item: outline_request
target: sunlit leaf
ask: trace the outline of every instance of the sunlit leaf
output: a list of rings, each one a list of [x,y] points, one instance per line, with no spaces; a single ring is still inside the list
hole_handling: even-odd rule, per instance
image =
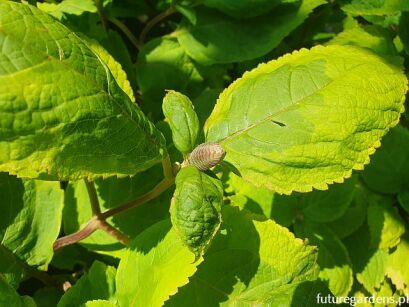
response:
[[[379,57],[365,50],[347,46],[319,46],[308,50],[304,49],[259,66],[231,84],[219,97],[218,101],[205,126],[207,141],[218,142],[227,152],[225,160],[236,167],[244,179],[258,186],[264,186],[280,193],[289,193],[293,191],[307,192],[315,188],[325,190],[330,183],[342,181],[351,175],[353,169],[362,169],[369,161],[369,157],[380,144],[381,137],[398,122],[407,90],[407,79],[398,68],[387,63]]]
[[[0,59],[0,130],[0,171],[7,171],[22,177],[56,179],[76,179],[84,177],[117,176],[131,175],[150,167],[160,161],[164,145],[163,137],[147,119],[139,109],[119,87],[108,67],[84,41],[53,18],[33,6],[11,2],[0,2]]]

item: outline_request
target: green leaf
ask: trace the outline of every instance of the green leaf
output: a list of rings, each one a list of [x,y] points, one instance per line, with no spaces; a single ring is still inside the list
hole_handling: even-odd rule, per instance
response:
[[[115,293],[116,291],[115,282],[116,270],[114,267],[108,266],[101,262],[95,260],[88,273],[85,273],[62,297],[57,307],[72,306],[80,306],[90,300],[102,299],[111,301],[112,303],[116,303]]]
[[[179,151],[185,155],[191,152],[195,147],[199,129],[199,120],[192,103],[188,97],[175,91],[169,91],[166,95],[163,101],[162,108],[165,117],[169,124],[172,131],[172,137],[174,145]]]
[[[211,113],[213,109],[217,99],[221,91],[222,90],[216,89],[206,89],[197,97],[192,101],[199,120],[199,125],[200,129],[199,130],[198,143],[204,143],[204,138],[203,127],[207,118],[208,118]]]
[[[409,267],[407,264],[409,252],[409,239],[407,233],[402,239],[394,252],[389,256],[389,260],[387,266],[387,276],[391,279],[392,283],[396,286],[397,289],[402,290],[405,296],[409,296]]]
[[[69,179],[104,177],[116,175],[121,176],[134,174],[150,167],[160,161],[164,145],[163,137],[121,89],[107,66],[84,41],[50,16],[34,7],[13,2],[0,2],[0,40],[1,46],[0,59],[0,116],[2,120],[0,124],[0,171],[6,171],[26,178]]]
[[[366,220],[367,208],[368,202],[366,194],[366,189],[364,189],[362,185],[355,185],[354,197],[350,205],[346,210],[342,216],[335,220],[328,223],[326,226],[330,228],[334,232],[337,237],[341,239],[346,237],[350,235],[360,228]]]
[[[46,269],[53,256],[53,244],[57,237],[60,231],[63,202],[63,194],[58,182],[51,182],[28,180],[22,180],[4,173],[0,173],[0,199],[2,199],[0,221],[0,240],[1,244],[14,253],[17,257],[31,265]]]
[[[94,15],[93,19],[87,21],[86,25],[83,26],[75,19],[66,24],[70,29],[78,34],[80,32],[87,36],[88,38],[96,40],[121,66],[125,72],[132,89],[137,87],[134,62],[131,57],[130,53],[134,50],[129,50],[128,46],[125,42],[126,38],[122,36],[116,31],[112,29],[108,29],[107,31],[102,31],[99,17]],[[122,88],[127,94],[128,90],[123,89],[129,87],[126,85],[122,86],[121,82],[127,82],[121,77],[119,78],[115,77]],[[112,11],[106,10],[104,12],[108,14]],[[113,65],[113,71],[117,65]],[[123,75],[121,73],[117,75]],[[126,0],[131,1],[133,0]]]
[[[404,210],[408,213],[409,213],[409,190],[404,190],[398,194],[398,199],[399,203]]]
[[[355,15],[383,15],[390,14],[401,11],[409,11],[409,2],[405,0],[352,0],[347,4],[343,6],[342,5],[342,9],[348,13]]]
[[[47,288],[42,288],[38,290],[34,293],[33,298],[37,306],[46,307],[56,307],[61,297],[64,294],[63,289],[59,289],[52,287],[45,287]]]
[[[197,20],[196,15],[195,9],[186,5],[180,4],[176,4],[175,7],[176,10],[180,13],[194,25],[195,25]]]
[[[100,179],[96,180],[95,184],[100,205],[102,212],[133,200],[149,191],[163,178],[162,167],[158,165],[131,178],[109,178],[104,180]],[[131,238],[135,237],[148,227],[165,218],[169,217],[169,204],[173,193],[172,188],[158,197],[123,214],[122,213],[106,220],[112,225]],[[65,204],[63,215],[64,233],[69,234],[78,231],[81,227],[87,223],[92,216],[91,207],[88,193],[84,181],[70,183],[66,190],[65,197]],[[117,257],[122,257],[125,247],[109,235],[102,231],[97,231],[87,238],[81,241],[80,244],[90,250],[106,254]]]
[[[380,287],[385,278],[388,259],[389,254],[387,249],[379,249],[373,254],[367,263],[362,271],[357,273],[357,279],[366,289],[368,292],[372,293],[376,292],[375,289]]]
[[[94,259],[95,254],[86,250],[85,248],[78,244],[73,244],[75,245],[70,245],[66,246],[58,251],[53,258],[51,264],[52,267],[64,270],[73,270],[76,268],[86,268],[90,267]]]
[[[371,239],[370,243],[370,247],[374,248],[383,249],[392,248],[399,244],[400,238],[405,232],[405,226],[401,218],[398,213],[392,205],[386,201],[379,200],[379,202],[375,202],[369,205],[368,210],[368,222],[370,233]]]
[[[337,45],[351,45],[360,47],[367,48],[381,55],[388,56],[392,55],[397,55],[397,52],[393,42],[393,37],[389,31],[377,26],[369,25],[364,26],[358,25],[355,27],[347,29],[340,33],[334,38],[328,44]]]
[[[26,296],[19,296],[15,289],[12,287],[0,276],[0,306],[26,307],[36,307],[35,303],[30,297]]]
[[[276,209],[277,207],[274,201],[277,195],[268,189],[255,187],[255,186],[246,182],[240,177],[231,172],[230,172],[226,181],[226,186],[225,191],[228,193],[235,193],[229,197],[231,200],[233,205],[237,205],[241,208],[257,214],[261,214],[268,218],[273,217],[273,220],[282,225],[287,226],[291,224],[295,214],[289,206],[285,208],[291,210],[289,223],[284,222],[285,218],[281,214],[277,214]]]
[[[2,278],[9,284],[16,289],[18,288],[20,283],[23,279],[25,275],[24,268],[24,262],[21,260],[9,250],[0,243],[0,278]]]
[[[374,304],[375,307],[385,307],[383,306],[391,307],[395,307],[399,306],[399,300],[402,300],[402,294],[399,290],[397,291],[392,285],[390,281],[389,280],[385,280],[381,285],[378,291],[375,292],[375,297],[380,298],[380,302]],[[394,301],[390,300],[390,303],[385,304],[381,302],[383,301],[385,297],[393,297]]]
[[[143,95],[143,101],[142,108],[147,114],[149,113],[156,119],[162,119],[160,107],[166,90],[176,90],[192,97],[199,93],[203,86],[202,82],[203,80],[195,64],[187,55],[176,39],[171,37],[162,37],[153,40],[144,45],[138,55],[138,60],[136,69],[137,81]]]
[[[317,261],[320,268],[319,278],[328,282],[328,286],[333,295],[338,296],[347,296],[352,287],[353,282],[352,267],[347,250],[344,245],[335,235],[331,230],[324,225],[312,223],[295,224],[295,231],[298,236],[306,237],[312,245],[318,245],[318,259]]]
[[[398,126],[390,131],[382,140],[382,146],[372,158],[372,162],[365,170],[362,174],[362,178],[369,187],[377,192],[394,194],[397,193],[406,187],[409,180],[409,131],[405,128]]]
[[[391,14],[385,15],[363,15],[362,18],[371,23],[382,27],[386,29],[392,29],[397,27],[398,26],[401,13],[402,12],[398,11],[396,12]]]
[[[358,292],[358,288],[353,291],[349,296],[356,300],[355,306],[364,307],[396,307],[403,296],[399,291],[396,291],[389,281],[390,280],[386,280],[381,283],[379,288],[378,288],[368,295],[368,292],[364,290],[366,289],[360,288]],[[350,303],[345,305],[351,305],[353,300],[349,300]]]
[[[289,193],[293,191],[307,192],[314,188],[327,190],[327,185],[336,182],[342,182],[344,177],[350,177],[353,169],[362,169],[369,161],[369,157],[380,144],[381,137],[398,122],[407,89],[407,80],[400,70],[368,51],[351,46],[318,46],[308,50],[304,49],[259,66],[231,84],[220,96],[213,112],[206,122],[205,128],[207,141],[219,143],[227,153],[224,160],[234,165],[246,180],[258,186],[264,186],[280,193]]]
[[[408,56],[409,54],[409,12],[403,12],[401,15],[399,23],[399,27],[398,31],[399,37],[403,45],[405,51]]]
[[[191,277],[189,284],[180,289],[178,293],[170,299],[167,305],[172,306],[185,306],[193,301],[197,307],[206,306],[290,306],[291,302],[305,282],[316,279],[317,271],[316,260],[317,252],[315,248],[296,238],[285,228],[270,220],[259,220],[257,216],[241,211],[236,207],[224,206],[222,212],[223,220],[222,229],[206,253],[204,262],[200,265],[196,274]]]
[[[257,16],[261,15],[270,11],[275,7],[283,1],[279,0],[256,0],[258,1],[250,0],[243,0],[239,1],[235,0],[204,0],[203,4],[209,7],[214,8],[233,17],[242,18],[248,18]]]
[[[245,181],[241,178],[231,173],[227,182],[228,186],[227,192],[236,194],[229,197],[233,203],[252,212],[265,215],[266,217],[271,218],[280,224],[287,227],[291,225],[297,219],[306,219],[310,221],[323,222],[331,222],[341,217],[349,207],[355,194],[356,182],[356,176],[342,184],[337,184],[330,187],[328,191],[313,191],[307,194],[303,193],[294,193],[291,195],[280,195],[262,187],[257,187]]]
[[[117,295],[120,306],[131,306],[135,307],[140,306],[162,306],[165,301],[172,295],[176,293],[178,288],[182,286],[188,282],[188,278],[196,272],[196,266],[202,261],[194,262],[195,258],[193,254],[185,247],[175,231],[171,226],[170,220],[167,219],[152,226],[137,237],[126,254],[121,260],[118,268],[118,272],[116,281],[117,285]]]
[[[127,93],[126,94],[132,102],[135,102],[135,98],[129,81],[128,80],[127,75],[123,69],[120,63],[115,60],[113,56],[109,54],[107,50],[101,45],[99,44],[97,40],[91,39],[83,35],[80,35],[81,39],[85,40],[88,46],[108,68],[117,83],[123,92]],[[115,37],[112,33],[110,37]]]
[[[112,302],[104,300],[92,300],[94,301],[89,301],[84,304],[85,307],[116,307],[117,305]]]
[[[336,220],[345,213],[351,203],[354,196],[356,183],[356,177],[354,177],[341,184],[336,184],[330,187],[328,191],[313,191],[307,194],[305,193],[294,193],[291,195],[277,195],[274,200],[274,206],[289,207],[294,208],[296,213],[309,221],[320,222],[328,222]]]
[[[98,11],[93,0],[64,0],[57,4],[53,3],[41,2],[37,3],[37,7],[60,20],[64,17],[65,14],[80,15],[86,12],[94,13]]]
[[[229,63],[252,59],[265,55],[278,45],[279,43],[305,20],[315,7],[325,3],[325,0],[310,0],[303,1],[301,5],[284,5],[279,7],[273,12],[260,16],[248,19],[244,21],[229,17],[216,11],[203,7],[198,7],[196,11],[197,21],[194,26],[186,20],[182,22],[180,28],[174,33],[182,47],[185,49],[186,53],[196,61],[205,65],[209,65],[219,63]],[[233,1],[241,5],[243,1]]]
[[[171,220],[175,230],[183,242],[195,255],[197,260],[200,257],[216,234],[221,224],[221,207],[223,204],[223,187],[221,181],[206,174],[200,171],[194,166],[188,166],[181,169],[176,177],[176,188],[170,207]]]
[[[372,256],[377,251],[370,248],[370,234],[368,225],[365,222],[360,228],[350,235],[342,240],[349,254],[353,267],[354,273],[362,272]]]

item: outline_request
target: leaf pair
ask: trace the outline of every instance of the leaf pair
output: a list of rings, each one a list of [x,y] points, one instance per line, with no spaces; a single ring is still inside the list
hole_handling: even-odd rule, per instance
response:
[[[192,161],[191,157],[201,155],[196,153],[204,146],[195,147],[199,131],[199,122],[198,117],[189,98],[182,94],[174,91],[169,91],[163,101],[162,109],[168,123],[172,131],[172,137],[174,145],[186,157],[181,169],[177,174],[175,183],[176,189],[171,202],[171,206],[170,210],[172,223],[176,231],[182,240],[194,253],[197,261],[220,227],[221,219],[221,207],[223,203],[223,187],[221,181],[201,171],[197,164],[189,165]]]

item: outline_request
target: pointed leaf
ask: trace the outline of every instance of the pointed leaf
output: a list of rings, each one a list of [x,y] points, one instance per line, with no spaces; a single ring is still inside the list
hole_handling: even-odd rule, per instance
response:
[[[164,114],[169,124],[172,131],[172,137],[174,145],[181,153],[186,154],[190,153],[195,147],[199,129],[199,120],[192,103],[188,97],[175,91],[169,91],[164,98],[162,108]]]
[[[359,48],[343,46],[318,46],[308,50],[304,49],[259,66],[231,84],[220,96],[213,112],[206,122],[206,140],[219,143],[227,152],[225,160],[236,167],[244,179],[258,186],[264,186],[280,193],[289,193],[293,191],[307,192],[314,188],[327,190],[327,185],[336,182],[342,182],[343,178],[351,176],[352,169],[362,169],[369,161],[369,157],[380,144],[381,137],[398,122],[407,89],[407,79],[401,71],[370,52]]]
[[[84,41],[53,18],[33,6],[11,2],[0,2],[0,9],[0,109],[0,116],[2,120],[0,124],[0,170],[30,178],[66,179],[91,178],[102,176],[131,175],[150,167],[160,161],[164,145],[163,137],[136,106],[119,87],[108,67]]]
[[[185,247],[173,228],[171,228],[170,220],[165,220],[152,226],[137,237],[124,257],[120,261],[116,282],[118,291],[117,295],[120,306],[145,307],[145,306],[160,307],[172,295],[176,293],[178,288],[182,286],[188,282],[188,278],[196,272],[196,267],[201,261],[194,262],[195,258],[193,254]]]
[[[221,207],[223,203],[223,187],[221,182],[216,178],[214,178],[200,171],[195,166],[188,166],[181,169],[176,177],[176,188],[175,193],[172,199],[170,211],[172,223],[176,231],[186,246],[193,251],[197,259],[201,255],[208,246],[218,230],[221,223]]]

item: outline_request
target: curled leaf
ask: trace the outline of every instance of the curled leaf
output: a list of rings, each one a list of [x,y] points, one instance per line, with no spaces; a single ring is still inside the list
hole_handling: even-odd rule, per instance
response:
[[[197,260],[201,255],[208,246],[220,227],[221,221],[221,207],[223,203],[223,190],[222,183],[216,178],[214,178],[200,171],[195,166],[188,166],[181,169],[176,178],[176,189],[172,199],[170,211],[172,224],[183,241],[195,255]]]

